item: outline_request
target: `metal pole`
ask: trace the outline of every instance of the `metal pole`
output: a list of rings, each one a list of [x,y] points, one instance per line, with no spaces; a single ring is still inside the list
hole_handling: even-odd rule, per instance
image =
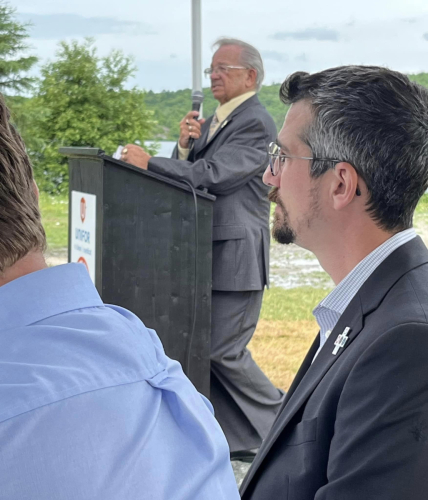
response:
[[[201,24],[202,24],[201,17],[201,0],[192,0],[192,92],[198,91],[202,92],[202,47]],[[201,105],[200,116],[202,118],[202,107]]]

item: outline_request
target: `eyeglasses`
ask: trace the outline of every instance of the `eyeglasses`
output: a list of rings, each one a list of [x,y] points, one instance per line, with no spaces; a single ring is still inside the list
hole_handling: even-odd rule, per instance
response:
[[[212,73],[224,74],[228,73],[230,69],[249,69],[247,68],[242,66],[222,65],[218,65],[213,68],[211,67],[204,70],[204,73],[205,77],[209,78],[210,77]]]
[[[329,161],[337,163],[340,163],[342,160],[326,158],[308,157],[301,157],[297,156],[280,154],[280,147],[274,142],[270,142],[268,151],[269,157],[269,164],[272,176],[276,176],[279,172],[284,164],[286,159],[297,159],[323,161]]]

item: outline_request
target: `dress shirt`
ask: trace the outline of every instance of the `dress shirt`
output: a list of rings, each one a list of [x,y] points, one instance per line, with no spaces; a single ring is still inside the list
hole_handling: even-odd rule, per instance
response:
[[[210,128],[210,137],[212,137],[215,133],[218,128],[235,109],[244,102],[256,94],[256,91],[251,91],[238,96],[223,104],[218,106],[215,112],[215,115],[217,119],[217,125],[211,130]],[[179,156],[179,160],[187,160],[189,153],[189,148],[182,148],[179,143],[177,143]]]
[[[122,308],[103,304],[83,265],[67,264],[29,274],[0,287],[0,499],[11,500],[143,500],[240,499],[230,464],[228,446],[219,426],[213,417],[211,404],[198,393],[183,373],[180,364],[167,358],[155,332],[146,328],[136,316]]]
[[[387,240],[381,245],[374,250],[355,266],[353,270],[347,275],[327,297],[325,297],[313,311],[315,317],[320,329],[320,347],[315,355],[314,360],[341,316],[353,298],[364,283],[380,264],[395,250],[407,242],[416,237],[416,232],[411,228],[398,233]]]

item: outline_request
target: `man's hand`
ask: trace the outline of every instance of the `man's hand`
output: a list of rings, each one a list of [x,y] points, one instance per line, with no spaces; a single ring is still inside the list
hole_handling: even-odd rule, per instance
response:
[[[179,145],[184,149],[188,149],[189,138],[198,139],[201,135],[201,125],[205,122],[205,118],[198,121],[196,118],[200,115],[198,111],[189,111],[180,123],[180,130]]]
[[[145,152],[143,148],[134,144],[127,144],[122,151],[121,156],[121,160],[146,170],[148,169],[148,162],[151,157],[152,156]]]

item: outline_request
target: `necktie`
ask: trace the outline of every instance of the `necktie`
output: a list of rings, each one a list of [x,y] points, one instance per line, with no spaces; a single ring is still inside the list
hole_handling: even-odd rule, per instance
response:
[[[209,141],[217,129],[218,127],[219,122],[216,114],[214,114],[213,118],[210,125],[208,137],[208,139]]]

